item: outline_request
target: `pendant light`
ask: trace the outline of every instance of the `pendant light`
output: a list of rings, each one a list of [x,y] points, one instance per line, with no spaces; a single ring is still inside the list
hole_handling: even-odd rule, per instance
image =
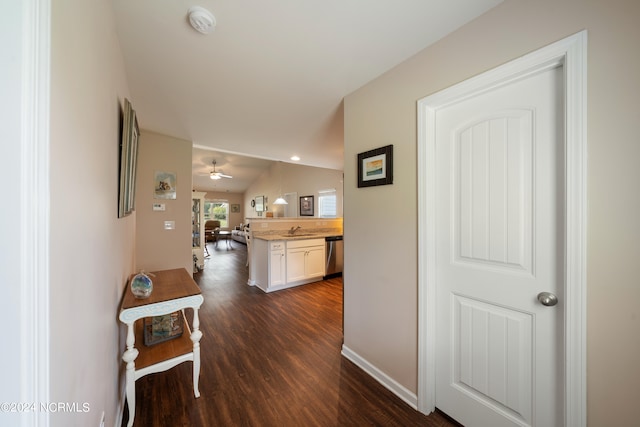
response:
[[[287,205],[288,203],[282,196],[281,184],[282,182],[282,162],[279,162],[280,187],[280,191],[279,194],[280,194],[277,198],[273,203],[275,205]]]
[[[279,197],[272,203],[275,205],[287,205],[288,203],[284,198],[280,197]]]

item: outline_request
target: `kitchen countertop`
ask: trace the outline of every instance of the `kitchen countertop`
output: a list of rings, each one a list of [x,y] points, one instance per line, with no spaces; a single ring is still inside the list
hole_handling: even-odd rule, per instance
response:
[[[341,235],[340,233],[325,231],[321,231],[315,232],[311,231],[307,232],[304,231],[300,232],[296,232],[295,234],[291,235],[288,234],[287,230],[283,230],[280,232],[269,232],[262,234],[255,233],[252,238],[259,239],[268,241],[291,240],[316,239],[323,239],[326,237]]]

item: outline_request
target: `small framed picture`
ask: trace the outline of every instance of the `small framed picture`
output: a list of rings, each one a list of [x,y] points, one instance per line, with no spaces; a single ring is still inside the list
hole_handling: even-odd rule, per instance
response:
[[[155,171],[154,188],[154,198],[159,199],[176,199],[176,173],[171,172],[167,172]]]
[[[149,346],[182,336],[183,332],[183,315],[181,311],[177,311],[170,314],[145,318],[144,319],[144,344]]]
[[[384,147],[379,148],[358,154],[358,187],[364,187],[393,184],[393,145],[389,145]]]
[[[239,213],[240,211],[240,204],[231,204],[231,212],[234,213]]]
[[[299,198],[300,204],[300,216],[313,216],[314,214],[314,196],[310,195],[311,196],[304,196]]]
[[[261,212],[265,211],[265,197],[263,196],[256,196],[254,200],[255,200],[255,205],[254,203],[255,211],[257,212]]]

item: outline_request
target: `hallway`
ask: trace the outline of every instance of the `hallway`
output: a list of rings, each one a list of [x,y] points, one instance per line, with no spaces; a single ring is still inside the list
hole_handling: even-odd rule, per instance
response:
[[[454,426],[438,412],[427,417],[415,411],[340,354],[342,342],[342,277],[267,294],[247,285],[246,246],[233,242],[233,251],[210,243],[204,270],[194,276],[204,295],[204,304],[200,311],[200,329],[205,334],[201,342],[202,366],[200,380],[201,398],[194,399],[191,380],[191,363],[185,363],[163,373],[150,375],[139,380],[136,389],[137,409],[135,426],[272,426],[276,427],[301,426]]]

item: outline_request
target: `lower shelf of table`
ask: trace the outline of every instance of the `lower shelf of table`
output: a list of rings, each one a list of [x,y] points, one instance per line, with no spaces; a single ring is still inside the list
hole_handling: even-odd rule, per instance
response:
[[[135,369],[140,370],[167,360],[193,352],[193,343],[190,338],[191,332],[186,318],[184,318],[184,333],[179,337],[150,346],[144,345],[143,319],[136,321],[135,328],[135,338],[136,348],[139,352],[138,356],[135,360]]]

